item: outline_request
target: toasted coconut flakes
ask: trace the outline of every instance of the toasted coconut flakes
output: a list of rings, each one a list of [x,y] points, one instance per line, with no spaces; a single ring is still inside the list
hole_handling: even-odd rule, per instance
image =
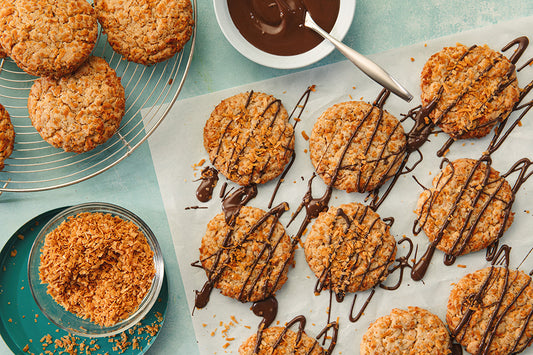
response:
[[[48,284],[47,292],[65,309],[81,317],[103,326],[110,326],[126,318],[137,309],[150,288],[155,272],[153,253],[144,235],[135,224],[109,214],[97,213],[82,213],[74,217],[70,217],[46,236],[41,252],[41,263],[39,268],[41,283]]]

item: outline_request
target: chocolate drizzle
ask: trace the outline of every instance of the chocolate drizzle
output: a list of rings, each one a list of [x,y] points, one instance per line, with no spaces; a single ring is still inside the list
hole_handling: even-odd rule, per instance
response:
[[[215,168],[211,167],[207,167],[202,170],[201,175],[201,182],[197,189],[196,194],[197,199],[201,202],[207,202],[211,199],[213,191],[218,181],[218,172]]]
[[[295,129],[306,106],[308,102],[311,92],[313,92],[315,88],[314,85],[307,88],[300,98],[295,106],[289,116],[289,120],[294,117],[293,129]],[[279,189],[287,174],[291,168],[296,158],[295,152],[293,150],[292,154],[291,159],[287,166],[281,175],[278,180],[275,188],[268,205],[268,208],[272,208],[271,207]],[[298,115],[295,118],[294,116],[298,109]]]

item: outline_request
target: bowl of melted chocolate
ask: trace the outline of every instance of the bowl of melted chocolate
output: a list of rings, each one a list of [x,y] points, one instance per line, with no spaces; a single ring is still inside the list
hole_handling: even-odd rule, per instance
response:
[[[342,40],[348,31],[352,22],[355,9],[356,0],[213,0],[216,17],[219,25],[226,38],[236,50],[249,59],[259,64],[273,68],[288,69],[303,67],[311,64],[325,57],[335,49],[333,45],[303,25],[306,12],[309,12],[315,22],[337,39]]]

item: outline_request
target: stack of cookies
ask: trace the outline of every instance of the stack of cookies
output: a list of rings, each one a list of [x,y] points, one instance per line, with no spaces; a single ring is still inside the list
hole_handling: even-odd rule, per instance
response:
[[[38,77],[31,88],[28,100],[28,111],[32,124],[43,139],[55,147],[71,152],[81,153],[86,152],[105,142],[119,129],[121,120],[125,113],[125,91],[117,74],[103,58],[90,56],[98,40],[98,23],[99,21],[112,47],[126,59],[144,65],[150,65],[169,59],[181,50],[192,34],[193,20],[191,0],[157,1],[127,1],[99,0],[93,6],[86,0],[14,0],[0,2],[0,59],[8,55],[19,68],[31,75]],[[13,126],[5,109],[0,107],[0,169],[13,150],[14,142]]]

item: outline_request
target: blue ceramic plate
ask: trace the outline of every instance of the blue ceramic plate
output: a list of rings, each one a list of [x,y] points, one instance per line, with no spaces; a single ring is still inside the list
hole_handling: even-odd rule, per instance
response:
[[[40,311],[32,296],[28,285],[27,274],[27,261],[32,244],[42,227],[54,216],[67,207],[46,212],[34,218],[21,227],[7,242],[0,253],[0,333],[8,346],[13,352],[19,354],[25,352],[39,354],[47,350],[57,353],[64,349],[60,348],[56,349],[53,342],[67,336],[77,344],[78,354],[85,354],[85,349],[92,349],[91,354],[144,354],[149,348],[159,333],[157,330],[163,325],[168,299],[167,281],[165,276],[158,299],[146,317],[130,331],[112,337],[96,338],[89,338],[78,336],[71,336],[66,332],[57,328]],[[119,345],[127,344],[122,350]],[[44,347],[50,340],[52,344]],[[43,339],[49,335],[49,340]]]

